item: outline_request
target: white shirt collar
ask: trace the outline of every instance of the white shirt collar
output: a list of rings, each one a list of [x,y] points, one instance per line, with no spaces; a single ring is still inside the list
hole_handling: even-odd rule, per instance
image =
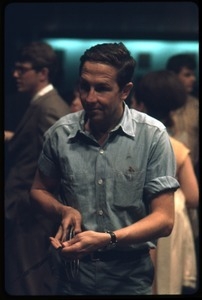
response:
[[[38,98],[44,95],[55,88],[53,86],[52,84],[48,84],[47,86],[43,88],[38,92],[37,93],[32,99],[31,101],[33,102],[34,101]]]

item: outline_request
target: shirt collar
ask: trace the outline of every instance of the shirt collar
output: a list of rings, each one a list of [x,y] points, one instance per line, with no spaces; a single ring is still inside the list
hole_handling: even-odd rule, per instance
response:
[[[136,129],[135,122],[134,123],[133,120],[131,112],[129,107],[123,102],[124,107],[124,111],[123,116],[120,122],[116,125],[114,129],[111,130],[112,133],[121,129],[125,134],[131,137],[135,137],[135,127]],[[78,114],[80,115],[79,120],[78,126],[75,126],[74,130],[71,133],[69,137],[73,138],[74,137],[75,137],[78,131],[84,133],[83,127],[84,129],[85,115],[85,111],[83,110]]]
[[[38,92],[37,91],[37,95],[36,93],[35,95],[32,99],[31,101],[33,102],[34,101],[38,98],[44,95],[55,88],[53,86],[52,84],[48,84],[47,86],[43,88]]]
[[[136,130],[135,122],[133,122],[133,120],[130,108],[125,104],[127,103],[123,102],[124,108],[124,113],[122,118],[119,124],[115,127],[113,131],[121,127],[122,131],[127,135],[133,137],[135,137],[135,128]]]

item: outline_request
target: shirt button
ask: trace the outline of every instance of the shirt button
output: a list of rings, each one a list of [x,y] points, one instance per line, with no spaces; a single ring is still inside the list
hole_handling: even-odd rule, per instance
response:
[[[100,154],[103,154],[104,152],[104,150],[102,148],[100,151]]]
[[[100,216],[103,215],[103,211],[101,210],[100,209],[98,213]]]
[[[99,179],[98,182],[99,185],[103,184],[103,180],[101,179]]]

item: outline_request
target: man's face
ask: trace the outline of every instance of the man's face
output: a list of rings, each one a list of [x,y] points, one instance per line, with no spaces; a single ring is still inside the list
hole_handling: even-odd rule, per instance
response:
[[[81,73],[80,80],[80,95],[83,106],[91,122],[98,123],[109,122],[121,116],[123,111],[123,101],[126,98],[120,90],[116,80],[117,76],[117,70],[113,67],[105,64],[99,63],[95,63],[87,61],[84,65]]]
[[[177,73],[178,77],[183,84],[185,88],[187,93],[191,93],[193,90],[196,79],[196,77],[193,70],[190,69],[186,67],[183,67],[179,73],[178,74]]]
[[[34,94],[37,90],[39,79],[38,74],[34,68],[33,70],[32,64],[28,62],[23,63],[17,62],[15,65],[13,72],[13,76],[16,80],[17,90],[20,92]]]

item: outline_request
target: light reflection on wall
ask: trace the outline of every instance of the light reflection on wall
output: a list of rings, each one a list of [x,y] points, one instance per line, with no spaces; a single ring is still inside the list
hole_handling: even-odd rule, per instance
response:
[[[62,62],[64,73],[64,80],[66,85],[70,86],[76,81],[78,74],[79,61],[80,57],[84,52],[88,48],[99,43],[110,42],[123,42],[137,62],[136,77],[140,77],[144,74],[152,70],[162,69],[165,68],[165,65],[168,58],[173,55],[183,53],[189,53],[195,55],[198,65],[199,59],[199,45],[198,41],[175,41],[133,40],[129,40],[95,39],[92,40],[88,39],[83,39],[61,38],[48,38],[43,40],[50,44],[57,52],[61,54],[62,58]],[[198,70],[196,70],[196,74],[198,77]]]

